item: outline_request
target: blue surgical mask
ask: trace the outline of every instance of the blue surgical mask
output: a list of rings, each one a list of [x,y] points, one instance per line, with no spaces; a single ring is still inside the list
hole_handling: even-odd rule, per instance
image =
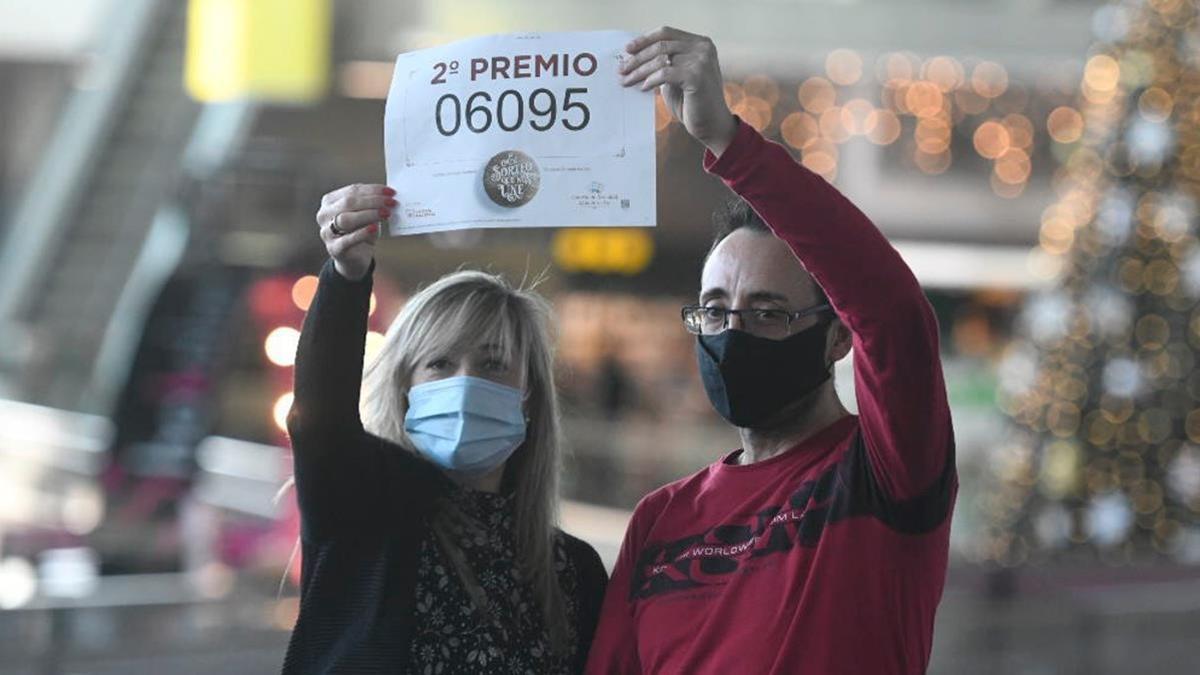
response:
[[[466,376],[457,376],[413,386],[408,393],[408,408],[405,420],[405,430],[421,454],[444,469],[471,475],[480,475],[490,472],[505,462],[526,438],[526,424],[523,408],[523,395],[520,390],[485,379]]]

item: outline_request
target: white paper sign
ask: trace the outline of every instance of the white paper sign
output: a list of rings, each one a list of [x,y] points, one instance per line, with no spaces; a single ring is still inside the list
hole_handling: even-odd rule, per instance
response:
[[[532,33],[474,38],[440,47],[402,54],[397,60],[385,111],[385,151],[389,184],[397,190],[400,206],[392,215],[388,228],[392,234],[412,234],[470,228],[656,225],[654,95],[619,85],[618,60],[633,33],[614,31],[558,33]]]

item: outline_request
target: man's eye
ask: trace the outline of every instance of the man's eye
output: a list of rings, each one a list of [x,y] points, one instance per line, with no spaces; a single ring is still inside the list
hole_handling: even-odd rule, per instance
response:
[[[782,314],[779,310],[758,310],[756,313],[756,318],[762,321],[774,321],[780,319]]]
[[[726,309],[717,307],[706,307],[702,308],[703,316],[707,319],[720,319],[724,317]]]

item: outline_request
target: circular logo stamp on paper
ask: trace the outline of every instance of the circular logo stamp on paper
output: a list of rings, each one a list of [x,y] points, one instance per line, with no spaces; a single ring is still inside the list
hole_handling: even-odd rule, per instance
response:
[[[486,164],[483,174],[483,184],[488,197],[495,203],[503,207],[514,208],[527,204],[536,194],[540,185],[540,172],[535,161],[528,155],[518,150],[506,150],[495,155]]]

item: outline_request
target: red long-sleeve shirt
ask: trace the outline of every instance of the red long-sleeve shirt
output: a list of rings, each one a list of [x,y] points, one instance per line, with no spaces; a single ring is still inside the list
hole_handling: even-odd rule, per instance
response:
[[[939,356],[937,321],[914,276],[874,224],[836,189],[742,123],[733,142],[719,159],[707,153],[704,166],[745,199],[794,253],[827,294],[840,319],[852,331],[858,416],[845,417],[780,455],[748,466],[730,463],[733,453],[698,473],[647,494],[635,510],[607,592],[586,672],[594,673],[886,675],[924,673],[929,660],[935,611],[945,582],[951,513],[957,489],[952,430]]]

